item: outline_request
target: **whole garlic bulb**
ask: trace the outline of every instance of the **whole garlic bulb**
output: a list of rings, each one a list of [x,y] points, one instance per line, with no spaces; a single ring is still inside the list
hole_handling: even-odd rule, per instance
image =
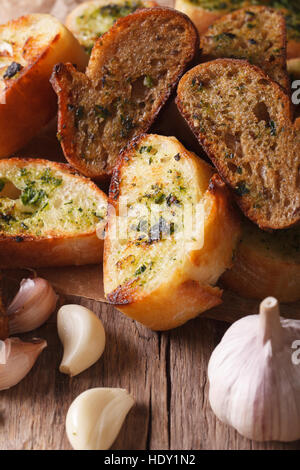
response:
[[[281,319],[277,299],[268,296],[260,305],[260,314],[245,317],[233,324],[226,332],[221,342],[214,351],[208,364],[208,376],[210,385],[209,400],[213,411],[220,420],[236,429],[239,433],[248,438],[258,441],[292,441],[300,438],[300,362],[293,360],[295,341],[300,340],[300,321]]]

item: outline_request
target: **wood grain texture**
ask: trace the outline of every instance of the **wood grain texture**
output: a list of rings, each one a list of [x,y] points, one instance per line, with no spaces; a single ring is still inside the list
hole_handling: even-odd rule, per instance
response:
[[[136,404],[129,414],[112,449],[185,449],[300,449],[300,441],[288,444],[274,443],[255,443],[240,436],[232,429],[218,421],[209,406],[208,399],[207,365],[212,351],[221,339],[229,325],[223,322],[200,317],[175,330],[164,333],[151,332],[106,304],[77,297],[60,298],[61,303],[79,303],[92,309],[103,321],[107,337],[106,347],[103,356],[95,365],[75,378],[71,379],[57,371],[63,351],[57,335],[55,314],[41,329],[22,336],[23,340],[41,336],[48,341],[48,348],[43,352],[29,375],[18,385],[11,390],[0,392],[0,449],[71,449],[65,434],[65,418],[69,405],[78,394],[91,387],[124,387],[135,397]],[[257,313],[258,302],[241,299],[237,300],[229,293],[225,293],[225,303],[205,315],[232,322],[241,316],[247,307],[247,313]],[[288,315],[294,310],[294,306],[285,306],[285,310]],[[174,0],[163,0],[162,4],[172,6]],[[41,147],[47,138],[41,136]],[[30,146],[25,154],[31,155],[32,151]]]
[[[255,443],[241,437],[232,429],[219,422],[214,415],[208,403],[207,364],[212,351],[228,328],[228,324],[200,317],[177,329],[164,333],[151,332],[139,324],[127,318],[107,304],[84,299],[79,302],[95,311],[103,322],[107,337],[105,352],[97,363],[77,377],[69,378],[57,371],[63,351],[57,335],[55,314],[40,330],[22,336],[23,340],[38,336],[48,340],[48,348],[43,352],[29,375],[18,385],[10,390],[1,392],[0,409],[0,449],[21,449],[48,450],[71,449],[65,433],[65,417],[69,406],[78,394],[91,387],[125,387],[135,398],[136,404],[130,412],[120,433],[112,448],[125,450],[144,449],[158,450],[165,449],[195,450],[202,449],[300,449],[300,442],[287,444],[275,443]],[[71,303],[79,300],[71,298],[61,299],[61,303]]]

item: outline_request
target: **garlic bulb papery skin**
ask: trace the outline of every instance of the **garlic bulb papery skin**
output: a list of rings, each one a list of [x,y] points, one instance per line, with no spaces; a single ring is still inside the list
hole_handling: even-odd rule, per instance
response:
[[[39,327],[46,322],[55,309],[58,297],[55,293],[51,285],[47,280],[40,278],[36,278],[32,279],[28,278],[22,280],[19,291],[9,306],[7,311],[9,326],[9,331],[10,335],[28,332],[33,330]]]
[[[295,340],[300,340],[300,321],[280,318],[278,302],[274,297],[268,297],[260,305],[260,314],[248,316],[236,322],[228,329],[220,343],[213,352],[208,365],[208,376],[210,385],[209,394],[209,401],[214,412],[221,421],[233,427],[243,436],[258,441],[293,441],[300,438],[300,365],[293,361],[294,346]]]
[[[113,388],[94,388],[86,391],[79,395],[72,403],[68,411],[66,419],[66,432],[71,445],[76,450],[106,450],[110,448],[118,435],[127,414],[134,404],[134,399],[125,389]]]
[[[30,342],[24,342],[17,338],[9,338],[4,341],[0,341],[0,390],[5,390],[10,388],[20,382],[29,372],[35,363],[40,354],[47,345],[47,341],[40,339],[34,339]]]
[[[58,312],[57,321],[58,335],[64,347],[64,352],[62,361],[59,370],[63,373],[74,376],[85,370],[95,363],[101,356],[105,347],[105,331],[101,320],[90,310],[83,306],[70,304],[60,308]]]

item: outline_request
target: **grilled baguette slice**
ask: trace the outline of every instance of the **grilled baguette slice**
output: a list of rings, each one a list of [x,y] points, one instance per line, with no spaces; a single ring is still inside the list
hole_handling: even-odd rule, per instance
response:
[[[78,73],[71,64],[57,66],[52,77],[52,84],[59,97],[59,118],[58,125],[63,151],[70,164],[87,176],[102,179],[111,175],[113,167],[121,149],[133,138],[148,130],[161,108],[169,97],[179,78],[193,58],[198,48],[198,38],[196,30],[188,18],[175,10],[164,8],[152,8],[138,11],[118,20],[112,28],[97,41],[92,53],[86,74]]]
[[[201,37],[200,46],[202,50],[202,62],[212,60],[219,58],[232,58],[248,60],[252,65],[256,65],[263,69],[271,78],[282,86],[285,90],[290,91],[289,77],[287,73],[286,54],[286,29],[284,17],[281,13],[275,10],[259,6],[251,6],[234,12],[224,16],[211,25],[205,34]],[[249,25],[254,26],[249,29]]]
[[[68,165],[37,159],[23,159],[14,158],[0,160],[0,268],[52,266],[79,265],[98,263],[102,259],[103,239],[100,238],[105,226],[107,209],[107,197],[95,184],[71,170]]]
[[[300,218],[300,189],[299,185],[300,143],[300,135],[291,119],[291,104],[288,97],[277,84],[270,79],[263,71],[247,62],[233,59],[218,59],[196,67],[187,73],[181,80],[178,87],[177,105],[200,142],[224,179],[233,189],[238,203],[246,216],[264,229],[272,229],[287,228],[297,223]]]
[[[87,63],[87,56],[78,42],[70,32],[55,18],[49,15],[39,14],[31,14],[0,26],[0,157],[8,156],[22,147],[41,130],[44,125],[55,115],[57,108],[56,96],[49,82],[53,66],[59,61],[70,61],[78,66],[83,71]]]
[[[209,26],[219,18],[233,11],[243,8],[248,8],[254,5],[258,5],[276,9],[284,15],[286,21],[287,27],[288,46],[287,47],[288,58],[300,57],[300,8],[298,0],[237,0],[226,0],[226,3],[222,0],[175,0],[175,8],[189,16],[196,26],[200,35],[204,34]],[[255,21],[251,21],[249,29],[255,28]]]
[[[244,221],[243,226],[242,239],[236,250],[233,267],[224,273],[221,279],[224,286],[243,297],[249,298],[262,299],[270,295],[275,297],[281,302],[294,302],[300,299],[300,226],[286,230],[278,230],[272,233],[265,232],[261,230],[254,224]]]
[[[154,330],[166,330],[180,325],[208,309],[220,304],[222,291],[215,285],[219,277],[232,263],[232,255],[240,234],[240,224],[227,192],[226,186],[210,166],[192,153],[187,151],[174,137],[165,137],[157,135],[144,135],[134,141],[123,153],[115,168],[110,188],[108,225],[104,251],[104,288],[107,299],[125,314]]]
[[[66,25],[78,40],[88,54],[90,54],[97,39],[100,37],[112,27],[116,20],[136,11],[137,9],[157,6],[157,3],[153,1],[141,0],[91,0],[80,4],[73,10],[71,12],[66,19]]]

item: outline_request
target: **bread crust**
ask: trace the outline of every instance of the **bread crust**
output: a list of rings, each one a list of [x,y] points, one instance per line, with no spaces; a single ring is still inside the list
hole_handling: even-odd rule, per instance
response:
[[[291,256],[279,256],[277,251],[271,246],[263,247],[260,241],[262,235],[257,228],[256,239],[243,237],[241,242],[238,246],[235,255],[233,267],[224,273],[221,278],[221,285],[243,297],[261,300],[268,296],[272,296],[277,297],[278,301],[288,303],[300,300],[300,265],[299,261]],[[245,224],[244,231],[248,230]]]
[[[14,31],[25,30],[34,22],[47,18],[52,28],[57,30],[51,41],[37,51],[26,43],[23,48],[23,55],[26,54],[27,64],[19,73],[16,78],[2,80],[5,86],[0,90],[0,157],[7,157],[22,147],[46,125],[56,113],[57,107],[57,100],[49,81],[54,64],[60,61],[72,61],[83,71],[87,63],[87,57],[78,42],[68,30],[54,18],[49,15],[28,15],[12,21],[6,25],[0,25],[0,31],[9,28]]]
[[[97,236],[100,232],[98,227],[77,233],[71,233],[67,234],[61,233],[58,226],[57,230],[50,232],[45,236],[41,236],[33,234],[19,233],[13,235],[0,231],[0,269],[35,267],[63,266],[76,265],[96,264],[103,260],[103,251],[104,241]],[[12,158],[0,160],[0,172],[2,165],[11,165],[16,168],[24,168],[31,163],[44,165],[54,170],[58,170],[67,175],[71,175],[91,188],[95,195],[101,198],[106,203],[107,197],[93,182],[83,177],[68,165],[63,163],[53,162],[41,159],[32,159]],[[105,221],[103,221],[103,230],[105,226]]]
[[[77,147],[76,138],[77,132],[74,126],[74,120],[68,107],[72,94],[72,82],[81,83],[84,96],[93,93],[93,102],[97,97],[97,89],[101,89],[105,77],[101,76],[100,71],[105,69],[112,56],[116,53],[115,47],[120,47],[119,42],[120,38],[124,39],[131,26],[135,24],[140,26],[147,19],[163,23],[169,19],[176,19],[189,37],[189,51],[183,64],[179,64],[176,72],[163,94],[160,92],[156,100],[155,108],[141,119],[136,126],[131,129],[127,137],[122,140],[118,135],[114,138],[116,142],[120,142],[120,148],[118,152],[133,138],[147,131],[170,96],[188,65],[192,62],[199,46],[199,40],[196,29],[188,17],[172,9],[164,7],[159,7],[139,10],[134,13],[119,19],[112,28],[99,39],[93,49],[89,64],[85,75],[77,73],[71,64],[59,64],[54,70],[51,80],[52,85],[58,96],[59,103],[58,124],[58,129],[62,138],[61,143],[65,156],[69,163],[86,176],[99,180],[106,180],[111,176],[116,157],[109,148],[107,157],[102,155],[102,151],[98,145],[99,154],[90,161],[83,158]],[[137,70],[135,80],[144,72]],[[119,81],[126,80],[122,71],[118,71],[122,77]]]
[[[111,291],[111,272],[110,258],[113,248],[110,231],[113,226],[113,214],[118,213],[119,198],[122,192],[122,175],[132,151],[132,145],[123,152],[114,170],[110,188],[109,197],[108,227],[104,251],[104,286],[107,300],[122,312],[153,330],[167,330],[178,326],[201,313],[221,303],[222,290],[214,285],[220,273],[232,264],[232,253],[240,235],[240,223],[238,215],[233,207],[225,184],[209,165],[202,161],[194,154],[188,151],[177,141],[181,157],[188,160],[194,178],[201,183],[205,208],[204,244],[201,249],[194,249],[188,253],[172,274],[161,280],[155,289],[149,292],[139,289],[131,279]],[[139,145],[144,140],[143,136],[133,142],[134,146]],[[163,137],[166,141],[170,139],[173,143],[177,139]]]
[[[247,194],[239,195],[236,190],[235,181],[233,181],[231,173],[223,161],[224,157],[219,151],[217,147],[217,140],[207,136],[202,127],[191,118],[191,113],[187,103],[188,99],[184,92],[188,89],[188,84],[192,82],[193,78],[205,76],[206,71],[211,71],[218,68],[229,71],[231,67],[235,69],[242,70],[250,75],[252,73],[261,78],[263,83],[267,83],[272,87],[274,95],[274,103],[278,99],[282,105],[281,108],[281,123],[285,132],[291,131],[291,135],[288,135],[288,140],[296,143],[297,136],[296,127],[292,122],[292,108],[290,100],[288,96],[277,83],[273,82],[260,68],[251,65],[246,61],[231,59],[217,59],[217,60],[200,65],[187,72],[179,82],[176,102],[179,109],[208,155],[218,170],[223,179],[234,191],[234,195],[235,199],[245,215],[263,229],[269,229],[288,228],[298,223],[300,219],[300,209],[297,205],[299,198],[298,189],[295,195],[295,209],[293,214],[286,216],[284,220],[270,220],[262,215],[258,207],[253,203],[252,196]],[[297,167],[297,153],[295,153],[294,166]],[[238,112],[234,108],[233,113]]]

